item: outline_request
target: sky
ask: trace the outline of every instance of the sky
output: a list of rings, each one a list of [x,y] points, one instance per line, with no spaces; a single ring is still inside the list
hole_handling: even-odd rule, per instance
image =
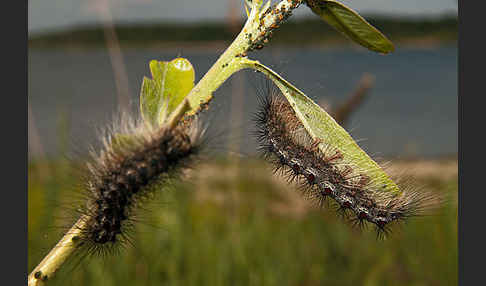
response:
[[[33,34],[74,27],[80,25],[99,23],[103,16],[105,20],[107,14],[100,13],[104,8],[109,7],[109,16],[116,22],[171,22],[220,21],[228,17],[231,1],[243,18],[244,12],[241,0],[29,0],[28,14],[28,25],[29,33]],[[436,16],[448,13],[457,13],[457,0],[341,0],[341,2],[362,14],[376,14],[406,16]],[[309,8],[304,5],[295,11],[295,18],[314,17]]]

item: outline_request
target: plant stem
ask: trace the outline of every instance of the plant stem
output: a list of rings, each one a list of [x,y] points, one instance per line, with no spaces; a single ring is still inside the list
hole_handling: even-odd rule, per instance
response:
[[[251,50],[261,48],[266,42],[274,29],[278,28],[279,24],[288,17],[291,13],[303,0],[283,0],[276,5],[272,10],[270,6],[271,0],[262,6],[263,0],[253,0],[245,2],[252,7],[248,17],[242,30],[233,42],[219,58],[187,96],[185,101],[178,107],[168,120],[169,126],[175,126],[186,110],[191,109],[186,114],[191,115],[196,113],[209,103],[212,98],[212,93],[225,81],[234,73],[245,68],[252,68],[264,72],[268,75],[266,70],[258,67],[262,66],[259,62],[250,60],[246,57],[246,53]],[[83,228],[87,220],[83,215],[61,239],[49,253],[30,274],[28,277],[28,286],[44,285],[48,279],[52,278],[55,273],[67,259],[77,248],[77,242]]]
[[[28,286],[38,286],[45,285],[46,281],[51,278],[59,268],[74,251],[78,245],[77,243],[81,230],[86,222],[85,216],[82,216],[61,239],[56,245],[30,274],[28,277]]]
[[[276,5],[272,10],[269,1],[260,9],[263,0],[253,0],[251,3],[251,10],[243,28],[236,38],[226,50],[198,83],[190,92],[187,97],[191,106],[191,110],[187,115],[192,115],[198,112],[208,104],[212,98],[212,93],[227,79],[234,73],[242,69],[251,67],[247,63],[246,53],[255,48],[261,48],[266,42],[275,28],[291,14],[292,10],[298,7],[302,0],[283,0]]]

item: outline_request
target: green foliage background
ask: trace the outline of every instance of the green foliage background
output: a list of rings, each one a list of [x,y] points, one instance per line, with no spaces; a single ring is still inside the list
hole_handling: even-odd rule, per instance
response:
[[[267,165],[259,161],[245,160],[237,164],[223,161],[201,166],[191,179],[191,184],[180,185],[161,194],[141,217],[132,244],[118,255],[104,259],[93,259],[70,263],[51,280],[49,285],[344,285],[457,285],[457,178],[444,180],[430,178],[416,183],[426,185],[438,192],[452,195],[453,200],[441,208],[436,215],[412,220],[397,230],[385,241],[377,240],[371,228],[361,232],[344,223],[332,210],[318,210],[302,199],[295,189],[272,176]],[[69,224],[67,206],[73,202],[80,177],[71,175],[64,161],[38,162],[29,164],[28,209],[29,272],[31,271],[62,235],[63,229],[56,227]]]

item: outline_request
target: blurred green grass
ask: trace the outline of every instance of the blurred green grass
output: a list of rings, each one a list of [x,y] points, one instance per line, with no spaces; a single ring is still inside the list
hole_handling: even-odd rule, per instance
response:
[[[450,194],[454,199],[439,210],[435,215],[412,220],[397,229],[384,241],[376,239],[375,232],[371,229],[360,231],[343,222],[332,210],[318,210],[303,199],[293,187],[272,176],[266,164],[249,159],[241,159],[238,164],[224,161],[202,166],[188,175],[190,184],[180,184],[158,196],[140,218],[143,222],[138,224],[133,236],[133,244],[116,256],[86,260],[79,263],[71,262],[50,281],[49,285],[430,285],[457,285],[457,176],[445,179],[430,178],[420,179],[417,183],[428,187],[437,192]],[[28,267],[29,273],[62,235],[61,225],[68,226],[66,205],[70,204],[80,180],[63,161],[37,162],[29,164],[28,191]]]

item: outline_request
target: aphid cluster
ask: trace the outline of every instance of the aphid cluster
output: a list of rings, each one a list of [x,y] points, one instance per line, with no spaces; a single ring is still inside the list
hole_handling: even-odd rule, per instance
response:
[[[260,109],[256,115],[257,133],[257,138],[260,144],[259,148],[265,158],[273,163],[276,171],[281,170],[290,180],[299,182],[306,195],[321,206],[326,199],[330,198],[337,203],[339,210],[343,213],[353,213],[352,222],[362,226],[365,221],[374,224],[380,233],[386,231],[389,223],[398,220],[402,220],[421,213],[433,199],[430,194],[413,191],[403,191],[399,194],[393,194],[384,191],[363,171],[356,171],[354,167],[345,161],[340,151],[335,147],[327,145],[324,152],[318,149],[318,145],[326,142],[312,140],[296,116],[294,111],[282,95],[278,95],[275,91],[271,91],[269,95],[262,96]]]
[[[279,9],[276,4],[264,11],[264,13],[260,17],[260,21],[258,29],[260,33],[253,39],[251,34],[248,35],[248,42],[249,46],[248,51],[250,51],[262,49],[272,36],[273,31],[277,28],[292,15],[292,10],[296,8],[301,4],[302,0],[293,0],[288,7],[282,6]],[[272,20],[273,22],[268,28],[265,23],[268,15]]]

